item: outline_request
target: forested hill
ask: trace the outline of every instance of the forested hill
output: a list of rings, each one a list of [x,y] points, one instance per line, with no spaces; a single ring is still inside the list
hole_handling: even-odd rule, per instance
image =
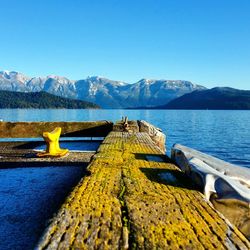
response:
[[[202,90],[191,92],[193,93],[186,94],[169,102],[166,105],[157,107],[163,109],[210,109],[214,110],[218,109],[223,110],[250,110],[250,90],[241,90],[225,87],[217,87],[207,90]]]
[[[61,108],[70,109],[97,109],[101,107],[93,103],[80,100],[76,100],[57,96],[50,94],[46,92],[32,92],[28,93],[8,91],[0,91],[0,108],[29,108],[46,109],[53,108],[57,109]]]

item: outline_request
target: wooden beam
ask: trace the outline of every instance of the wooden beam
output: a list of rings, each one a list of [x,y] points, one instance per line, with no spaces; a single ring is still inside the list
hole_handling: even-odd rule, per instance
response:
[[[113,127],[113,123],[109,121],[90,121],[88,122],[0,122],[0,138],[32,138],[41,137],[43,132],[48,131],[52,131],[56,127],[62,127],[62,136],[73,137],[103,137],[107,135],[111,131]]]

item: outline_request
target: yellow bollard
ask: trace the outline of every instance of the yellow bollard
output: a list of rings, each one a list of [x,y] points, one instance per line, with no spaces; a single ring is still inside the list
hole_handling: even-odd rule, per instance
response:
[[[41,153],[38,153],[37,156],[40,157],[61,157],[67,154],[69,150],[67,149],[61,149],[59,145],[59,139],[61,132],[61,127],[57,127],[51,132],[43,132],[43,137],[46,143],[46,151]]]

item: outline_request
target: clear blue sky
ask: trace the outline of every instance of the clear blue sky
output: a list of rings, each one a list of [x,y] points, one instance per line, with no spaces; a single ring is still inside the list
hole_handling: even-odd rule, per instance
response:
[[[132,83],[144,78],[155,79],[180,79],[187,80],[210,87],[219,86],[229,86],[244,89],[250,89],[250,0],[101,0],[0,0],[0,49],[0,70],[4,69],[20,71],[30,76],[45,76],[51,74],[65,76],[71,79],[80,79],[93,75],[99,75],[116,80],[121,80]]]

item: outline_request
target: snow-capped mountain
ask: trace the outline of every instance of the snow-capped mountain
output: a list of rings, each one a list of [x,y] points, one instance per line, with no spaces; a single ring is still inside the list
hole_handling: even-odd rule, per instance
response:
[[[167,103],[175,98],[199,89],[205,89],[205,87],[194,84],[188,81],[176,80],[153,80],[143,79],[135,83],[131,84],[119,81],[115,81],[100,77],[89,77],[85,79],[74,81],[67,78],[52,75],[45,77],[30,77],[26,76],[21,73],[13,71],[0,71],[0,90],[4,90],[26,92],[30,92],[45,91],[59,96],[83,100],[93,102],[104,108],[122,108],[148,106],[148,107],[162,105]]]
[[[22,74],[14,71],[0,71],[0,88],[1,90],[16,91],[22,91],[20,92],[26,91],[26,83],[29,79],[29,78]]]

